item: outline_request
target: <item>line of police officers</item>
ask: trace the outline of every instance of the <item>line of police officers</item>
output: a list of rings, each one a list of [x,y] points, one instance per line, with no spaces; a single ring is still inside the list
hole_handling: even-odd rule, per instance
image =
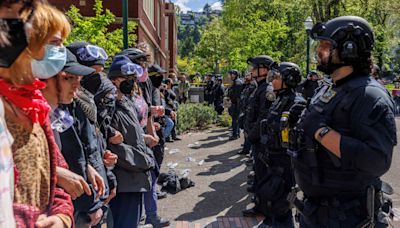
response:
[[[312,38],[318,41],[318,70],[327,75],[310,100],[306,100],[294,90],[302,79],[300,69],[296,64],[287,62],[278,63],[268,56],[258,56],[247,60],[248,64],[252,66],[251,74],[257,85],[252,87],[247,83],[246,97],[240,97],[245,103],[244,119],[245,143],[251,142],[254,162],[254,187],[249,190],[255,193],[255,208],[244,211],[244,215],[249,216],[261,213],[266,217],[260,227],[294,227],[292,208],[295,207],[300,227],[388,227],[391,211],[391,202],[387,196],[393,192],[389,185],[380,180],[381,176],[390,169],[393,147],[397,144],[394,103],[388,91],[370,75],[372,62],[371,58],[374,42],[373,30],[365,19],[353,16],[343,16],[315,25],[311,32]]]

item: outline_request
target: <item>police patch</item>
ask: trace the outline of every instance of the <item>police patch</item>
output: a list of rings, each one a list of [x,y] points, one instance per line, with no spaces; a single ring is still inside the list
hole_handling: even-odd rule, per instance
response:
[[[320,101],[324,103],[329,103],[331,100],[336,94],[336,92],[332,89],[331,88],[323,94],[320,98]]]

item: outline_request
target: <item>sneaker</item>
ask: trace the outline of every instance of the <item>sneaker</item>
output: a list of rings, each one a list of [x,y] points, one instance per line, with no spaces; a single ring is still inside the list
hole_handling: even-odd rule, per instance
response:
[[[158,228],[165,227],[170,225],[170,221],[166,219],[162,218],[159,216],[150,216],[146,218],[146,224],[150,224],[154,227],[152,228]]]
[[[158,191],[157,192],[157,199],[163,199],[167,197],[167,193],[166,192]]]

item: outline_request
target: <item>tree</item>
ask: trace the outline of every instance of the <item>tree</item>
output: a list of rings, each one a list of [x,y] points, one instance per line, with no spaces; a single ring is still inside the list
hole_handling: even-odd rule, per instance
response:
[[[221,20],[217,18],[210,22],[201,33],[201,39],[197,46],[195,50],[196,55],[201,59],[206,60],[202,68],[216,69],[218,62],[225,58],[227,49],[225,37],[226,31],[223,25]]]
[[[121,51],[123,47],[123,32],[121,28],[116,29],[112,31],[109,31],[108,26],[115,22],[115,16],[107,9],[103,10],[102,0],[95,0],[95,3],[93,9],[96,14],[92,17],[86,17],[81,15],[78,8],[72,5],[68,12],[65,13],[70,19],[72,23],[73,28],[70,35],[67,40],[67,44],[71,43],[75,41],[85,41],[99,46],[104,48],[109,56],[113,56]],[[137,22],[128,22],[128,31],[130,31],[128,38],[128,42],[129,46],[134,46],[137,38],[134,32],[137,26]]]
[[[206,15],[208,18],[211,13],[212,11],[211,4],[210,6],[207,2],[203,8],[203,11]]]

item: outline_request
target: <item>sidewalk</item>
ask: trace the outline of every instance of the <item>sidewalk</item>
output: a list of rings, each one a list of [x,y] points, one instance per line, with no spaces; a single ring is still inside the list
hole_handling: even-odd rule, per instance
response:
[[[178,141],[166,144],[167,148],[165,158],[161,172],[168,172],[168,163],[172,164],[177,163],[176,170],[177,174],[186,169],[190,170],[189,178],[195,182],[196,186],[182,191],[174,195],[168,195],[168,197],[159,201],[159,214],[163,217],[170,219],[172,228],[196,228],[205,227],[209,228],[246,227],[251,227],[255,226],[261,222],[263,218],[243,218],[241,212],[246,208],[250,208],[252,205],[250,201],[251,196],[246,191],[247,185],[247,176],[250,170],[244,163],[246,158],[237,154],[240,149],[243,142],[243,137],[234,141],[228,141],[228,128],[220,128],[201,132],[182,135],[182,141]],[[398,154],[400,151],[400,147],[396,146],[394,152],[391,170],[382,178],[393,186],[395,194],[390,197],[393,199],[396,216],[400,216],[400,182],[397,175],[400,171],[400,157]],[[396,217],[394,222],[392,222],[392,227],[400,227],[399,217]],[[180,152],[171,154],[169,153],[174,149],[179,149]],[[188,144],[193,144],[194,148],[188,148]],[[398,129],[400,129],[400,121],[397,121]],[[187,161],[190,156],[192,161]]]
[[[240,149],[243,142],[243,137],[234,141],[228,141],[228,128],[214,129],[202,132],[182,135],[182,141],[178,141],[166,144],[167,149],[162,169],[162,172],[168,172],[168,163],[178,163],[175,169],[179,175],[182,170],[189,169],[190,172],[189,178],[195,182],[196,186],[180,192],[175,195],[168,195],[168,197],[159,201],[159,211],[161,216],[171,220],[171,227],[185,228],[192,227],[251,227],[259,223],[261,218],[255,219],[243,218],[241,211],[247,207],[251,207],[250,196],[246,191],[247,185],[246,183],[249,170],[244,163],[246,158],[237,154]],[[170,154],[172,149],[180,149],[178,153]],[[189,148],[188,144],[194,144],[195,148]]]

